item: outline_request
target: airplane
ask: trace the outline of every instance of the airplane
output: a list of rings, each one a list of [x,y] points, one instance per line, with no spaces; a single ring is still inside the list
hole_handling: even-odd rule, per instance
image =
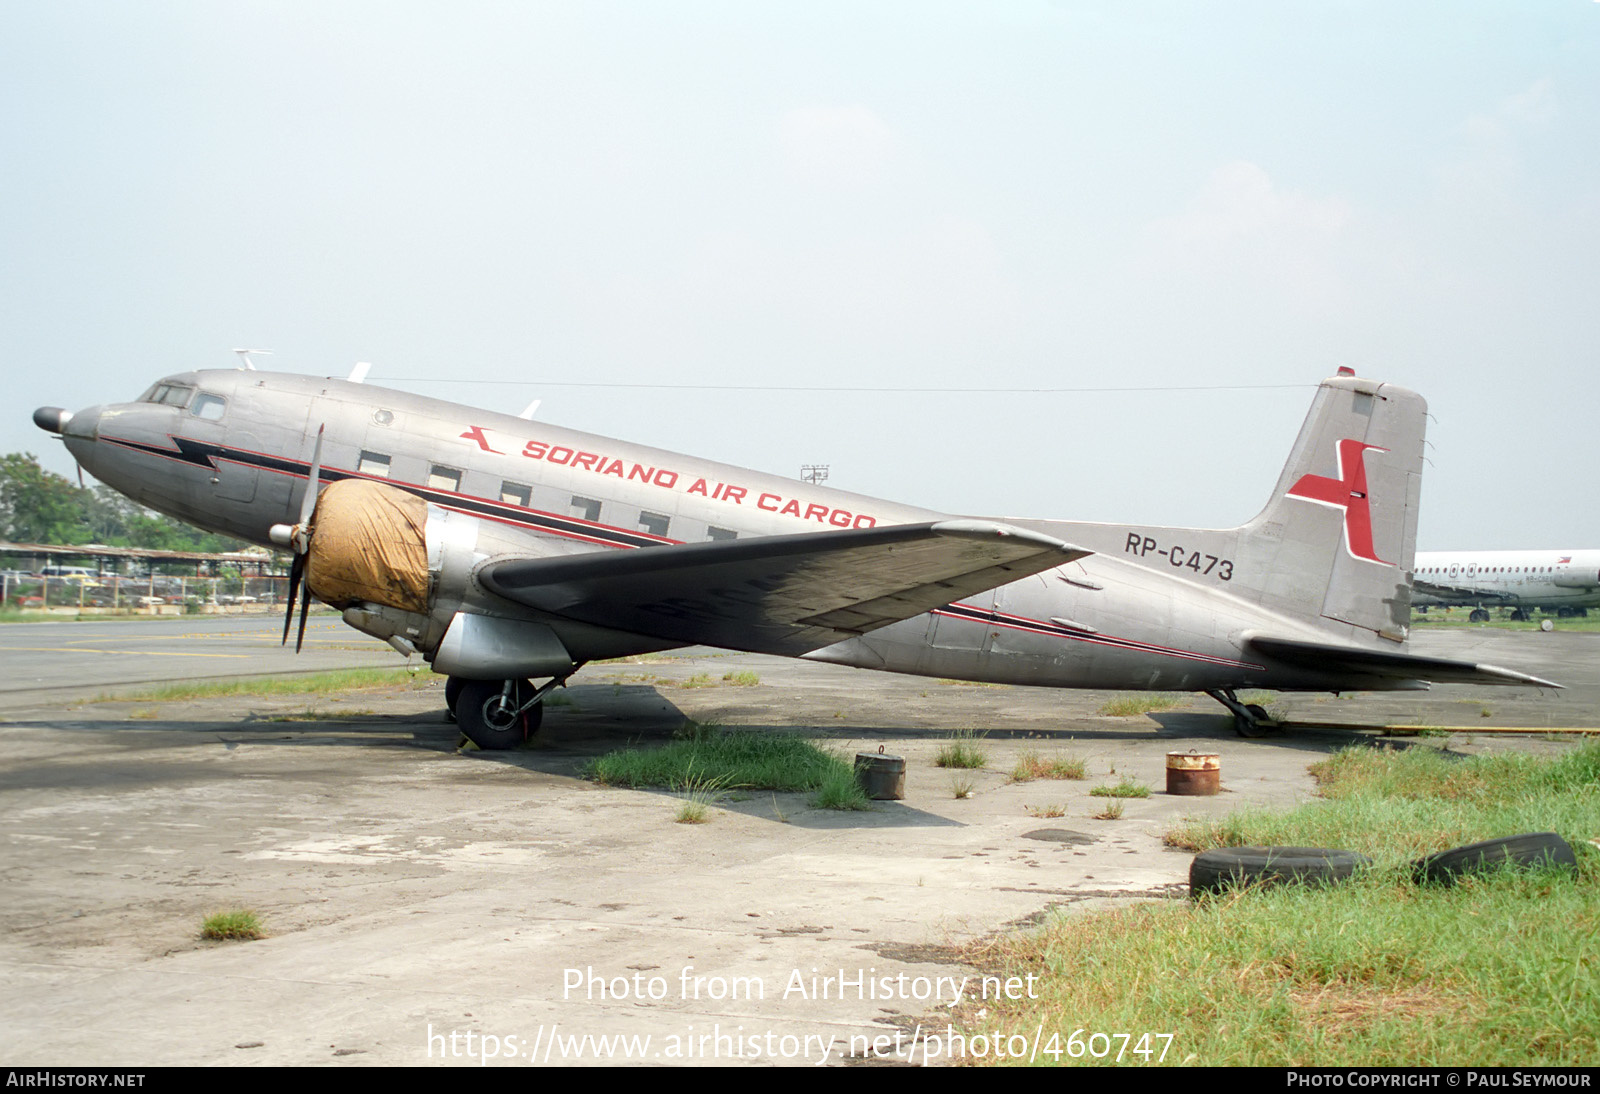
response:
[[[34,423],[61,438],[83,469],[141,504],[216,532],[294,551],[285,644],[299,590],[302,640],[310,596],[341,610],[345,622],[448,676],[446,697],[465,736],[486,750],[517,746],[540,723],[543,699],[588,662],[698,644],[939,678],[1068,688],[1201,691],[1222,703],[1246,737],[1275,727],[1263,708],[1240,701],[1239,689],[1322,691],[1426,689],[1431,682],[1557,687],[1547,680],[1492,666],[1406,653],[1426,404],[1415,392],[1341,372],[1322,383],[1267,506],[1244,526],[1222,529],[959,517],[349,380],[244,369],[181,372],[158,381],[131,403],[35,410]]]
[[[1562,617],[1586,614],[1589,607],[1600,607],[1600,550],[1554,550],[1546,551],[1425,552],[1416,554],[1413,601],[1415,607],[1471,605],[1470,621],[1487,622],[1491,616],[1485,605],[1510,605],[1513,620],[1527,620],[1534,609],[1554,610]]]

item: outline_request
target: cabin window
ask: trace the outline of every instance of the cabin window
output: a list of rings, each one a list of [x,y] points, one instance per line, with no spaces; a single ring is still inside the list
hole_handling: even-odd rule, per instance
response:
[[[639,527],[646,532],[654,536],[663,537],[667,536],[671,518],[665,515],[648,512],[640,512]]]
[[[500,492],[500,500],[505,503],[512,504],[525,508],[531,507],[531,486],[503,480]]]
[[[732,530],[712,526],[707,528],[707,537],[708,541],[729,541],[737,539],[737,532]]]
[[[195,400],[191,411],[192,415],[203,420],[216,421],[222,418],[226,404],[225,400],[221,397],[210,394],[200,394]]]
[[[431,465],[429,470],[428,487],[455,493],[460,492],[462,472],[456,469],[440,465]]]
[[[390,456],[363,450],[360,455],[358,470],[363,474],[388,478],[390,467]]]
[[[590,522],[598,522],[600,518],[601,506],[600,501],[579,496],[571,496],[570,514]]]

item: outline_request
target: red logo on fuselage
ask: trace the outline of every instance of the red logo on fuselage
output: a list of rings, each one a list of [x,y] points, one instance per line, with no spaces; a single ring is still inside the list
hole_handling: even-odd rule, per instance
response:
[[[467,431],[460,434],[460,438],[475,441],[483,451],[495,454],[504,454],[491,447],[482,427],[470,426]]]
[[[1382,448],[1351,439],[1341,439],[1337,447],[1339,479],[1309,474],[1301,477],[1288,491],[1287,495],[1343,509],[1345,542],[1350,554],[1365,560],[1386,565],[1394,565],[1378,557],[1375,553],[1363,453],[1368,450],[1388,451]]]

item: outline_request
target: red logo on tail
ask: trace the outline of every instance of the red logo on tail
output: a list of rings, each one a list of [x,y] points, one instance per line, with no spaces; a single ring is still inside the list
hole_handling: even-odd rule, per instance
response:
[[[1347,548],[1354,557],[1385,565],[1394,565],[1378,557],[1375,552],[1363,455],[1366,450],[1388,451],[1382,448],[1351,439],[1341,439],[1337,445],[1339,479],[1309,474],[1301,477],[1287,492],[1289,496],[1344,509],[1344,531]]]

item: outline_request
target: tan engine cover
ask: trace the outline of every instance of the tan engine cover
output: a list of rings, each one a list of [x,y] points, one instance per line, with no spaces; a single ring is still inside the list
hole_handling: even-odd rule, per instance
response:
[[[425,536],[428,506],[423,499],[392,486],[361,479],[334,481],[320,493],[311,521],[311,545],[306,579],[314,596],[340,610],[358,602],[374,603],[416,613],[427,613],[430,581]]]

